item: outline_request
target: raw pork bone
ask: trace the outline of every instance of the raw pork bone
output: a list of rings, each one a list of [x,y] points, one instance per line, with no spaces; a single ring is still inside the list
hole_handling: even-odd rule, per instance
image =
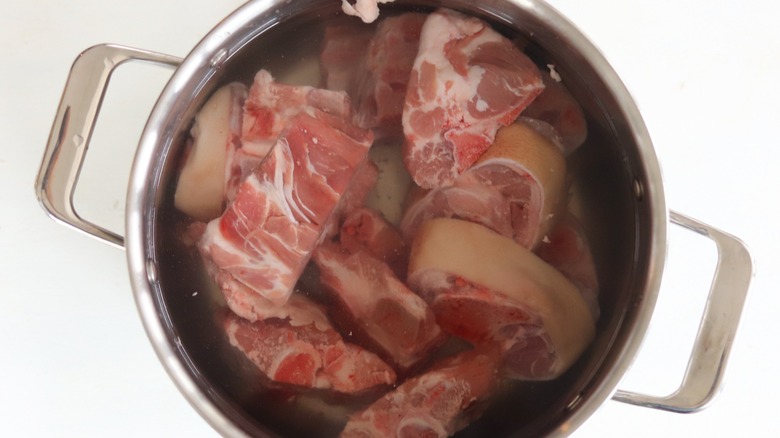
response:
[[[241,135],[241,148],[237,150],[231,161],[227,197],[229,201],[233,200],[240,184],[260,163],[267,155],[283,131],[299,113],[305,113],[317,118],[322,118],[327,114],[339,122],[334,126],[357,138],[363,134],[352,134],[352,129],[342,121],[351,121],[352,111],[348,97],[342,93],[305,86],[294,86],[276,82],[268,71],[260,70],[255,76],[244,105]]]
[[[361,77],[366,74],[365,56],[366,50],[375,32],[375,27],[356,22],[351,18],[326,27],[324,33],[324,40],[323,47],[320,53],[320,63],[324,84],[327,89],[338,91],[346,91],[351,97],[356,90],[356,84],[362,81]]]
[[[398,279],[387,265],[360,249],[352,254],[333,244],[324,244],[316,249],[313,259],[319,270],[322,287],[334,301],[333,311],[330,315],[338,323],[343,332],[347,331],[375,346],[381,351],[380,356],[393,363],[402,371],[407,371],[418,363],[445,340],[445,336],[436,323],[434,315],[425,302]]]
[[[380,22],[368,48],[366,62],[368,76],[358,93],[357,99],[360,99],[358,114],[364,121],[360,126],[374,128],[378,137],[403,137],[403,131],[401,121],[407,89],[413,65],[418,51],[421,31],[426,18],[426,14],[416,13],[408,13],[386,18]]]
[[[377,138],[402,137],[401,119],[407,87],[414,61],[418,51],[420,34],[426,15],[419,13],[407,13],[383,19],[377,26],[374,33],[373,28],[351,22],[328,27],[325,34],[326,42],[320,58],[323,66],[327,88],[347,91],[356,108],[357,125],[367,129],[374,129]]]
[[[294,292],[284,305],[276,305],[236,279],[229,273],[218,269],[205,253],[203,259],[208,271],[222,293],[229,308],[236,314],[250,321],[263,320],[269,318],[289,318],[294,325],[306,324],[313,322],[306,319],[313,315],[308,310],[308,303],[301,303],[301,297]],[[337,211],[332,216],[327,225],[340,221],[345,213],[362,210],[361,206],[376,181],[377,171],[376,166],[368,160],[359,167],[348,188],[342,196],[337,207]],[[186,227],[182,233],[182,238],[186,245],[193,246],[200,240],[206,229],[206,223],[196,222]],[[378,243],[371,246],[376,249],[380,248]],[[405,258],[403,268],[406,269]],[[335,234],[335,230],[330,233]]]
[[[406,140],[404,147],[404,161],[415,182],[423,188],[436,188],[452,185],[456,177],[475,162],[492,143],[499,127],[512,123],[520,113],[543,89],[541,75],[534,63],[507,39],[496,32],[481,20],[443,8],[429,15],[422,29],[420,47],[410,79],[403,114],[403,127]]]
[[[380,213],[372,209],[363,207],[351,211],[344,219],[338,237],[339,244],[349,253],[355,253],[359,251],[363,251],[388,265],[399,279],[405,280],[408,258],[408,249],[399,231],[384,219]]]
[[[316,323],[296,325],[291,319],[270,318],[252,322],[230,313],[225,320],[225,329],[231,344],[242,352],[266,376],[273,381],[305,388],[325,389],[350,394],[363,392],[377,387],[394,384],[396,378],[395,371],[373,353],[353,344],[345,343],[341,336],[328,324],[323,327]],[[322,309],[303,297],[301,304],[312,314],[309,319],[327,321]]]
[[[324,228],[325,240],[331,239],[339,232],[339,228],[344,221],[346,217],[354,211],[361,209],[375,186],[379,175],[379,168],[368,158],[364,163],[359,166],[347,189],[343,194],[336,207],[335,211]]]
[[[442,329],[478,345],[498,345],[504,353],[504,371],[512,378],[535,380],[554,379],[567,370],[581,354],[594,337],[595,325],[587,304],[577,289],[562,274],[516,243],[478,224],[452,219],[432,219],[421,227],[411,250],[408,282],[431,306]]]
[[[589,243],[582,225],[574,215],[566,214],[539,245],[535,252],[540,258],[558,270],[579,289],[593,316],[594,320],[598,319],[600,312],[598,300],[599,288],[598,278]]]
[[[176,208],[198,221],[208,221],[219,216],[224,209],[224,203],[229,183],[231,164],[236,151],[240,146],[243,106],[247,93],[246,87],[239,83],[231,83],[220,88],[212,95],[195,117],[190,133],[191,137],[187,155],[180,173],[174,197],[174,204]]]
[[[233,275],[216,267],[207,254],[201,253],[207,270],[221,292],[229,308],[237,315],[250,321],[256,321],[271,318],[289,318],[294,321],[298,320],[300,306],[297,296],[294,292],[283,306],[277,305],[259,294],[244,284],[236,280]],[[349,187],[342,196],[337,207],[337,211],[328,222],[327,228],[336,222],[347,212],[363,210],[359,206],[364,202],[376,179],[376,166],[367,161],[358,168]],[[206,224],[202,222],[194,222],[186,227],[181,233],[183,242],[188,246],[195,246],[201,239],[206,230]],[[382,239],[375,239],[379,243],[365,242],[364,244],[378,249],[386,241]],[[391,246],[385,246],[386,251],[392,250]],[[308,313],[304,312],[302,316],[304,321]],[[345,223],[354,221],[357,219],[348,219]],[[384,236],[384,232],[378,232],[378,236]],[[403,268],[406,269],[405,258]],[[335,235],[335,230],[330,233]],[[355,242],[350,245],[359,244]]]
[[[588,132],[586,119],[583,110],[562,82],[556,81],[548,72],[541,75],[545,86],[544,90],[523,112],[523,116],[543,121],[554,127],[561,139],[561,144],[566,155],[571,153],[584,143]]]
[[[221,292],[229,309],[238,316],[251,322],[262,321],[272,318],[287,319],[292,326],[300,326],[313,324],[321,330],[324,330],[331,325],[324,312],[320,312],[303,293],[297,291],[291,294],[287,302],[281,305],[274,304],[237,280],[227,272],[218,270],[211,263],[207,263],[210,272]]]
[[[343,393],[359,393],[378,386],[394,384],[396,375],[392,368],[374,354],[358,346],[346,343],[334,328],[321,307],[307,298],[304,292],[297,291],[291,295],[285,304],[275,305],[241,283],[225,271],[221,271],[207,261],[207,268],[214,278],[231,310],[225,322],[225,326],[230,342],[249,358],[267,378],[276,382],[309,388],[330,389]]]
[[[424,437],[448,437],[467,425],[474,414],[475,406],[483,404],[497,384],[497,364],[499,360],[494,353],[488,351],[470,350],[453,357],[445,359],[423,374],[410,379],[372,404],[366,409],[352,416],[339,437],[345,438]]]
[[[334,209],[356,171],[365,161],[372,139],[371,133],[360,129],[351,124],[348,114],[330,113],[314,109],[311,113],[304,111],[290,117],[278,140],[265,159],[240,185],[236,197],[222,216],[209,223],[199,245],[202,252],[219,269],[228,273],[275,305],[285,304],[294,285],[319,241]],[[321,90],[317,94],[329,100],[338,100],[338,95],[346,99],[344,93]],[[337,96],[329,98],[328,92]]]
[[[495,142],[474,165],[456,179],[453,186],[427,191],[418,188],[411,191],[406,202],[407,206],[400,228],[406,240],[411,240],[424,222],[432,218],[443,217],[457,218],[481,224],[498,233],[513,239],[519,244],[527,248],[534,248],[549,231],[553,225],[557,210],[561,208],[567,185],[566,162],[560,149],[551,141],[536,130],[528,120],[521,118],[517,122],[498,130]]]

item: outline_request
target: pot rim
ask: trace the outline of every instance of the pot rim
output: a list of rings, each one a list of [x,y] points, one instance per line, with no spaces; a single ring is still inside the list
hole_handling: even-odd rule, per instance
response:
[[[126,202],[125,241],[130,278],[138,311],[147,334],[159,359],[171,378],[190,404],[216,431],[225,436],[247,436],[246,432],[231,420],[198,385],[188,364],[183,363],[177,352],[181,346],[178,338],[170,339],[166,334],[166,327],[171,325],[166,312],[159,307],[154,297],[160,286],[155,258],[154,225],[156,212],[155,206],[160,178],[159,162],[172,143],[171,121],[179,121],[182,115],[176,112],[175,104],[182,96],[193,95],[202,89],[226,55],[225,46],[241,48],[262,30],[250,25],[256,17],[288,2],[284,0],[253,0],[243,5],[215,26],[193,49],[174,73],[158,99],[143,131],[132,167]],[[623,118],[637,146],[637,155],[645,175],[638,188],[643,199],[649,203],[650,244],[642,299],[633,321],[623,321],[633,326],[617,328],[630,331],[626,341],[610,349],[620,347],[609,375],[599,383],[585,401],[565,423],[559,425],[552,434],[563,436],[573,432],[614,393],[619,382],[635,358],[643,340],[655,306],[665,259],[668,213],[665,203],[660,167],[646,126],[635,102],[624,84],[602,54],[573,23],[552,7],[540,0],[505,0],[510,4],[536,15],[554,32],[559,35],[590,63],[598,76],[615,96]],[[278,15],[275,24],[286,18]],[[206,77],[197,76],[205,71]]]

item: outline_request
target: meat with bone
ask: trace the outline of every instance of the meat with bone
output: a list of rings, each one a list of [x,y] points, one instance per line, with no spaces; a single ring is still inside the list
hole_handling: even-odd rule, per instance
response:
[[[267,70],[260,70],[255,76],[244,105],[240,147],[231,161],[227,200],[233,201],[239,184],[254,170],[266,156],[292,118],[301,113],[305,113],[317,117],[317,114],[331,114],[346,120],[350,119],[352,109],[347,96],[341,93],[305,86],[294,86],[277,82]]]
[[[429,15],[422,29],[420,46],[410,79],[403,114],[403,127],[406,140],[404,148],[404,161],[415,182],[423,188],[435,188],[451,185],[457,176],[472,165],[493,142],[498,129],[513,122],[519,114],[543,89],[541,75],[534,63],[507,39],[499,34],[482,21],[450,10],[441,9]]]
[[[434,316],[426,303],[397,278],[389,267],[361,249],[351,254],[332,244],[326,244],[317,248],[313,259],[319,270],[320,281],[335,303],[334,310],[331,315],[343,329],[354,333],[355,338],[364,340],[383,352],[382,356],[404,371],[413,367],[444,341],[445,337],[436,323]]]
[[[325,42],[320,58],[327,88],[347,91],[356,109],[357,125],[367,129],[374,129],[377,138],[402,137],[401,118],[408,84],[413,64],[418,51],[420,34],[426,15],[419,13],[407,13],[382,19],[375,29],[351,22],[332,26],[326,29]]]
[[[240,147],[243,106],[247,93],[246,85],[238,83],[230,83],[217,90],[209,99],[195,117],[190,133],[192,142],[189,146],[188,153],[180,173],[174,197],[174,204],[177,209],[200,221],[208,221],[220,215],[224,208],[224,203],[229,183],[231,163],[236,152]]]
[[[556,270],[513,241],[478,224],[452,219],[432,219],[421,227],[411,249],[408,280],[411,288],[420,294],[431,306],[442,329],[478,345],[495,345],[500,347],[504,357],[504,369],[509,376],[522,379],[546,380],[558,377],[574,363],[594,337],[595,323],[585,300],[575,286]]]
[[[494,143],[471,168],[456,178],[452,186],[426,191],[417,189],[411,193],[400,228],[406,239],[411,239],[423,223],[431,218],[440,217],[458,218],[482,224],[496,232],[513,239],[519,244],[527,248],[534,248],[549,231],[565,194],[566,180],[566,162],[559,147],[539,132],[527,119],[521,118],[516,122],[499,130]]]
[[[328,231],[329,236],[335,233],[337,229],[347,216],[353,212],[362,208],[376,184],[379,174],[379,168],[369,159],[362,164],[357,168],[348,188],[343,194],[339,202],[328,226],[334,229]]]
[[[543,121],[553,126],[562,139],[561,143],[564,149],[564,153],[568,155],[578,148],[585,140],[587,136],[587,123],[582,108],[570,93],[563,83],[552,78],[550,73],[543,73],[542,78],[545,86],[544,91],[523,111],[523,116]]]
[[[353,98],[353,103],[357,102],[354,98],[354,94],[357,90],[357,85],[361,83],[366,75],[366,49],[375,33],[375,28],[350,19],[335,23],[326,27],[324,31],[324,40],[322,49],[320,53],[320,64],[323,75],[323,81],[327,89],[338,91],[345,91]]]
[[[407,13],[402,15],[386,18],[380,22],[368,48],[366,63],[368,78],[359,93],[358,115],[366,120],[361,126],[376,129],[377,135],[383,137],[395,136],[399,137],[403,135],[401,121],[407,89],[413,65],[419,49],[420,34],[427,15],[419,13]]]
[[[332,240],[339,232],[339,227],[350,213],[358,209],[362,208],[377,182],[379,171],[378,167],[369,158],[360,165],[356,171],[347,189],[342,195],[336,207],[334,212],[325,224],[324,223],[321,241]]]
[[[222,294],[230,310],[238,316],[251,322],[260,321],[272,318],[287,319],[292,326],[297,326],[313,324],[323,330],[331,324],[323,312],[314,312],[312,303],[301,293],[293,292],[284,304],[278,305],[263,297],[237,280],[227,272],[212,269],[212,275]]]
[[[406,381],[393,391],[376,401],[366,409],[352,416],[340,436],[341,438],[388,437],[396,438],[415,437],[448,437],[469,424],[468,412],[488,398],[497,382],[497,358],[491,351],[470,350],[444,360],[426,372]]]
[[[210,222],[199,244],[201,251],[219,270],[227,272],[240,282],[276,305],[284,304],[316,245],[321,239],[323,228],[356,171],[364,163],[372,138],[371,133],[352,126],[349,111],[328,112],[303,106],[305,110],[289,118],[278,140],[265,159],[240,185],[236,197],[221,217]],[[347,98],[343,93],[319,90],[316,94],[324,100],[335,101]]]
[[[315,324],[294,325],[289,319],[271,318],[254,322],[253,323],[230,313],[225,319],[225,327],[230,343],[246,355],[264,375],[273,381],[306,388],[327,389],[342,393],[358,393],[380,386],[393,384],[396,377],[394,371],[374,354],[356,345],[345,342],[329,323],[325,328]],[[308,319],[320,320],[325,318],[324,311],[304,298],[304,303],[308,303],[308,311],[316,314]]]
[[[580,290],[595,320],[597,320],[600,312],[598,300],[599,286],[595,265],[587,237],[582,225],[574,215],[566,214],[540,244],[535,251],[538,256],[559,271]]]
[[[354,210],[346,216],[341,227],[338,238],[340,246],[350,253],[355,253],[359,251],[363,251],[375,258],[387,264],[393,271],[399,279],[405,279],[408,255],[408,249],[399,231],[384,219],[380,213],[372,209],[363,207]]]
[[[255,76],[244,106],[244,113],[242,135],[242,143],[244,148],[260,151],[259,155],[265,155],[276,142],[277,138],[289,123],[290,119],[301,113],[305,113],[314,116],[319,113],[332,114],[348,121],[352,110],[348,97],[345,94],[307,86],[295,86],[277,82],[267,70],[260,70]]]

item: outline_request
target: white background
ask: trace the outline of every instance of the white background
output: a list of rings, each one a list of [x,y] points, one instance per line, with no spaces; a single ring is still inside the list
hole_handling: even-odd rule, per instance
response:
[[[72,0],[64,2],[33,0],[15,3],[0,13],[0,299],[0,436],[216,436],[215,432],[189,407],[158,363],[136,314],[123,252],[61,226],[47,218],[35,200],[33,184],[70,65],[79,52],[96,43],[113,42],[183,56],[222,18],[241,4],[239,0],[134,0]],[[777,418],[780,291],[778,218],[780,151],[777,126],[780,120],[780,6],[771,1],[667,0],[640,2],[608,0],[550,0],[600,47],[636,98],[651,134],[664,175],[667,205],[744,239],[756,260],[756,273],[728,369],[725,388],[712,407],[698,414],[682,415],[626,406],[608,400],[574,435],[580,437],[623,436],[780,436]],[[670,229],[669,256],[658,306],[644,348],[620,387],[662,394],[672,391],[682,374],[715,263],[712,245],[675,227]],[[123,225],[124,193],[133,152],[145,119],[170,72],[145,65],[120,68],[106,99],[75,202],[86,216],[121,232]]]

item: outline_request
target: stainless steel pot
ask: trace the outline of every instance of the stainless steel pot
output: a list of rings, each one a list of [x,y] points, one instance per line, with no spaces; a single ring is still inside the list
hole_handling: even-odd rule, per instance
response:
[[[220,85],[232,80],[250,81],[253,73],[263,66],[282,79],[296,68],[300,58],[316,53],[321,22],[340,13],[338,0],[252,0],[216,26],[185,59],[113,45],[101,45],[86,50],[75,60],[55,121],[37,181],[37,194],[44,208],[55,219],[116,246],[125,247],[137,306],[149,337],[163,365],[189,402],[216,430],[227,436],[258,435],[320,436],[338,430],[338,425],[312,421],[315,401],[302,402],[300,414],[290,414],[285,393],[254,383],[253,373],[223,338],[216,316],[221,305],[217,299],[192,299],[194,292],[214,289],[208,278],[199,268],[199,259],[176,240],[176,228],[182,217],[171,207],[176,168],[192,118],[208,96]],[[553,64],[586,112],[590,131],[588,141],[570,160],[599,270],[602,312],[596,340],[573,369],[555,382],[518,384],[516,394],[500,401],[464,432],[463,436],[568,435],[608,399],[678,412],[691,412],[703,408],[718,392],[753,271],[751,257],[740,240],[695,220],[666,210],[660,170],[647,129],[631,96],[599,51],[566,19],[541,0],[441,0],[398,1],[384,6],[383,13],[410,7],[426,10],[442,5],[484,18],[509,37],[525,42],[528,54],[541,65]],[[687,370],[680,388],[668,397],[655,397],[615,390],[636,354],[649,324],[660,285],[666,249],[666,226],[669,221],[714,240],[719,253],[719,262]],[[149,61],[177,68],[148,119],[133,164],[126,205],[126,239],[80,217],[72,206],[73,193],[111,71],[127,60]]]

